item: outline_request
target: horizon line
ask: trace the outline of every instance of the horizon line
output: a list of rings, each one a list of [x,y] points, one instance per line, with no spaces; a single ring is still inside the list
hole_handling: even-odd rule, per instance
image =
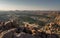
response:
[[[60,11],[60,10],[22,10],[17,9],[13,10],[0,10],[1,11]]]

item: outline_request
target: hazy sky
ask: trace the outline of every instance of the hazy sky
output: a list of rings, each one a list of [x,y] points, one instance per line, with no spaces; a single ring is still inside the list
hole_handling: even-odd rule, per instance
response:
[[[60,10],[60,0],[0,0],[0,10]]]

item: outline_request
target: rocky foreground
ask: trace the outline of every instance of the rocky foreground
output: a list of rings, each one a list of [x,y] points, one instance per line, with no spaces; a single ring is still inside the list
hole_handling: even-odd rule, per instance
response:
[[[60,38],[58,34],[54,33],[47,33],[43,31],[42,31],[37,28],[27,25],[26,25],[22,27],[21,27],[17,24],[15,22],[7,21],[9,22],[1,23],[0,24],[0,38]]]
[[[23,30],[23,26],[21,29],[21,27],[19,28],[14,28],[4,31],[0,33],[0,38],[58,38],[60,37],[56,34],[47,34],[44,32],[38,32],[35,34],[34,34],[29,30],[25,28]]]

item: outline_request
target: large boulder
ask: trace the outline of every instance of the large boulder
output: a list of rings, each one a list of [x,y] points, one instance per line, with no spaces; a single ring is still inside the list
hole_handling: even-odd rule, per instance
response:
[[[49,38],[58,38],[60,37],[56,34],[50,34],[46,37]]]
[[[9,32],[3,35],[2,38],[13,38],[17,37],[13,35],[15,34],[11,31],[12,32]]]
[[[36,38],[30,34],[20,34],[22,35],[17,38]]]
[[[30,34],[22,32],[18,33],[15,32],[14,34],[14,31],[11,31],[9,32],[5,34],[4,34],[2,38],[36,38]]]

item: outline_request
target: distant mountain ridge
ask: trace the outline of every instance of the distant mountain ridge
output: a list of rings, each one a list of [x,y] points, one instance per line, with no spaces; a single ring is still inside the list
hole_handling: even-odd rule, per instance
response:
[[[21,14],[33,14],[37,15],[44,14],[55,13],[60,13],[60,11],[38,11],[40,10],[35,11],[31,11],[25,10],[23,11],[17,10],[13,11],[0,11],[0,14],[14,14],[12,13]]]

